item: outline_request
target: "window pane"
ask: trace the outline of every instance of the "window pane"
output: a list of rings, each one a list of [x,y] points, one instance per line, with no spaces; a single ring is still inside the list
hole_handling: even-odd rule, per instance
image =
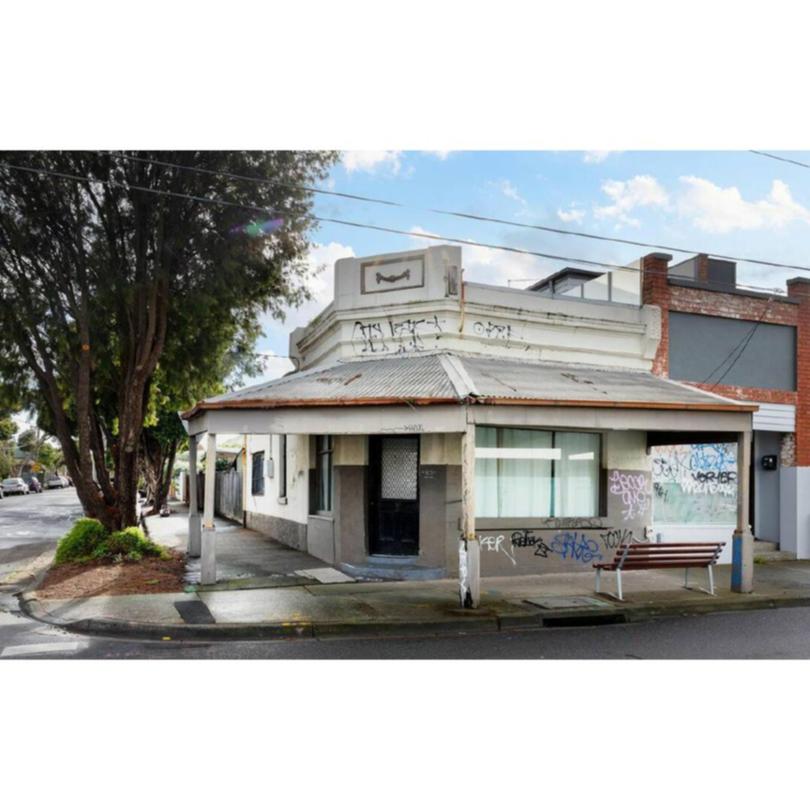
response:
[[[316,507],[318,511],[331,511],[332,505],[332,467],[331,436],[316,436]]]
[[[551,515],[551,488],[552,462],[549,457],[530,459],[499,459],[498,485],[499,517],[546,517]],[[552,433],[543,431],[505,428],[500,430],[500,446],[506,450],[513,449],[550,450],[552,446]]]
[[[286,497],[286,472],[287,464],[286,460],[287,454],[287,435],[282,433],[279,437],[279,454],[278,479],[278,493],[279,497]]]
[[[251,480],[251,495],[264,495],[264,452],[253,453],[252,459]]]
[[[598,434],[557,432],[555,436],[555,446],[561,453],[555,469],[555,494],[554,515],[561,517],[584,517],[599,516],[599,506],[600,438]]]
[[[552,460],[556,452],[552,449],[552,432],[522,429],[478,427],[476,431],[476,445],[485,452],[476,459],[476,515],[483,517],[545,517],[550,516]]]

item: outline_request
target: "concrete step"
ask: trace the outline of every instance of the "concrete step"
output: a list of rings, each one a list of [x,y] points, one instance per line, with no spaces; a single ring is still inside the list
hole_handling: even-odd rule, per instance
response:
[[[796,559],[795,553],[786,551],[769,551],[759,552],[755,550],[754,553],[754,559],[755,563],[766,562],[787,561]]]
[[[776,542],[755,540],[754,545],[754,554],[778,551],[780,545]]]

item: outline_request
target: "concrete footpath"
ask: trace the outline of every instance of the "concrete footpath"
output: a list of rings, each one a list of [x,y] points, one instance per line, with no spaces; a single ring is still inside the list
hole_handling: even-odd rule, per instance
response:
[[[624,575],[625,602],[593,592],[594,578],[591,572],[483,579],[482,607],[465,611],[458,606],[457,581],[448,579],[426,582],[395,582],[301,583],[281,580],[268,586],[267,580],[244,579],[208,588],[190,586],[185,592],[143,595],[101,596],[71,600],[45,600],[32,591],[19,594],[21,609],[33,618],[77,632],[152,639],[227,640],[317,637],[432,635],[643,621],[662,616],[810,605],[810,561],[789,561],[756,565],[754,594],[735,594],[729,590],[730,566],[716,566],[717,596],[683,588],[683,571],[632,572]],[[696,588],[704,584],[703,572],[693,571],[689,579]],[[612,576],[603,577],[603,586],[613,588]]]

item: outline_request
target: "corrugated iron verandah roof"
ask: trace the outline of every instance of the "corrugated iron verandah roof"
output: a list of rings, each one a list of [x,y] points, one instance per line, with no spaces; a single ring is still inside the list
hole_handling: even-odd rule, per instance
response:
[[[601,368],[577,364],[476,356],[453,352],[337,361],[329,366],[292,373],[282,378],[201,401],[182,416],[187,419],[204,410],[393,405],[468,404],[539,405],[567,407],[641,408],[666,410],[755,411],[758,406],[729,399],[641,371],[616,368]]]

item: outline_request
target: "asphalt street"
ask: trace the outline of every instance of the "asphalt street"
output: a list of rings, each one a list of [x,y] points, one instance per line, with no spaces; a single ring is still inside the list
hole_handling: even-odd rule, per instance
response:
[[[148,642],[75,635],[31,620],[19,614],[15,593],[20,584],[0,587],[0,659],[27,658],[60,659],[445,659],[739,659],[810,659],[810,608],[789,608],[683,617],[611,626],[547,629],[520,632],[428,637],[197,643],[168,641]],[[0,500],[0,572],[24,568],[44,551],[52,547],[81,511],[73,489]]]

